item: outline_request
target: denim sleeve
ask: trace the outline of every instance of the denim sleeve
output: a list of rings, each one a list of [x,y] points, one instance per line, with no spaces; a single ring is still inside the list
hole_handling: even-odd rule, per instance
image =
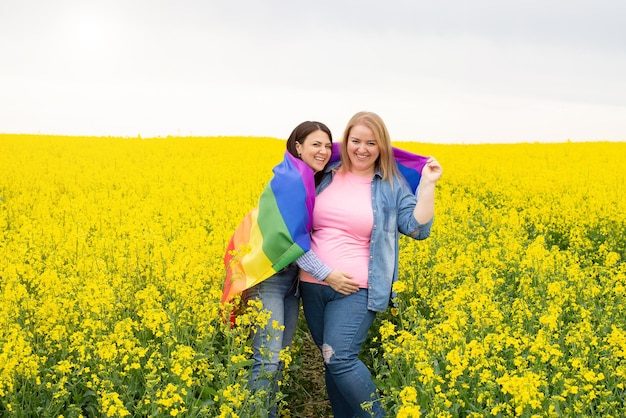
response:
[[[331,273],[332,269],[323,263],[317,256],[313,251],[310,250],[296,260],[297,265],[312,276],[318,281],[322,281]]]
[[[434,219],[434,217],[427,222],[423,224],[418,223],[420,222],[414,221],[417,223],[417,227],[415,231],[414,232],[409,235],[417,239],[425,239],[429,237],[430,235],[431,229]]]

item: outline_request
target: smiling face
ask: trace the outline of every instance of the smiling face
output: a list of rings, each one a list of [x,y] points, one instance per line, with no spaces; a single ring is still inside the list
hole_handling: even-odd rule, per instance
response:
[[[296,149],[300,157],[314,172],[318,172],[324,169],[324,168],[331,158],[332,150],[332,144],[330,138],[327,133],[321,130],[317,130],[309,134],[302,143],[296,143]]]
[[[373,176],[375,172],[376,162],[380,154],[379,146],[372,130],[368,127],[358,123],[351,128],[347,138],[347,152],[351,163],[350,170],[352,173],[362,176]]]

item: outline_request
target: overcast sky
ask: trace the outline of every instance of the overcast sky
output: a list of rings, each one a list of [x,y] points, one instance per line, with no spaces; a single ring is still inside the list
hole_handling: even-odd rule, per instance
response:
[[[240,0],[167,1],[163,0],[0,0],[0,132],[112,136],[227,135],[286,137],[303,119],[324,121],[338,140],[348,119],[358,110],[371,110],[382,115],[394,140],[452,143],[611,140],[626,141],[626,0],[431,0],[320,0],[316,1]]]

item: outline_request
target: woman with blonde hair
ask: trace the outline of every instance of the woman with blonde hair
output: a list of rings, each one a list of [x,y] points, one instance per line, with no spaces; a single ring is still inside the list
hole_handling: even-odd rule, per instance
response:
[[[335,270],[350,272],[350,276],[334,276],[319,280],[301,269],[300,275],[304,313],[313,338],[321,351],[325,367],[326,387],[335,418],[385,416],[377,392],[368,369],[358,356],[376,314],[385,310],[390,302],[393,282],[398,278],[399,233],[420,240],[429,237],[433,220],[435,186],[442,173],[441,165],[433,158],[424,158],[417,190],[414,195],[399,169],[386,125],[377,113],[359,112],[352,117],[346,127],[341,145],[341,160],[325,169],[320,183],[317,187],[311,235],[311,249],[324,264]]]

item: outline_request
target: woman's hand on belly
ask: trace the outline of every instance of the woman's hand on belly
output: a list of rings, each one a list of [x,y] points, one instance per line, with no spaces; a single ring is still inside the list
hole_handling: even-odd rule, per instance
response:
[[[360,289],[358,283],[351,279],[352,275],[348,273],[335,270],[333,270],[324,280],[332,289],[339,293],[344,295],[348,295],[356,292]]]

